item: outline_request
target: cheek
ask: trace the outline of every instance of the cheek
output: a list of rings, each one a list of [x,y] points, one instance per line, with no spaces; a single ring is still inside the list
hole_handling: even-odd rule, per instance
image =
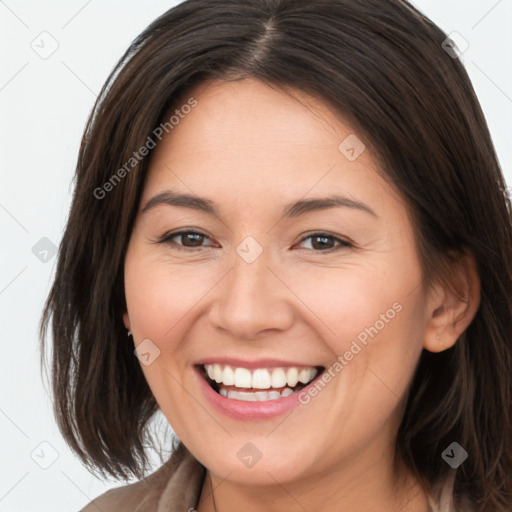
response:
[[[316,407],[322,406],[323,425],[334,432],[341,423],[348,438],[363,443],[365,436],[377,434],[395,411],[401,397],[405,394],[422,348],[421,340],[423,329],[423,298],[419,288],[411,294],[411,283],[416,270],[380,273],[386,277],[380,277],[374,272],[338,274],[338,280],[316,279],[318,286],[310,288],[307,305],[318,314],[317,327],[325,330],[323,323],[333,330],[323,338],[333,356],[333,363],[330,368],[332,377],[326,387],[330,402],[319,398]],[[304,288],[298,293],[306,293]]]
[[[365,418],[368,411],[368,404],[373,404],[370,412],[377,417],[377,410],[386,415],[406,389],[422,349],[422,343],[424,300],[420,287],[415,287],[421,276],[420,268],[410,263],[407,267],[396,265],[392,257],[381,261],[379,265],[373,264],[365,267],[339,268],[318,268],[305,274],[293,284],[294,291],[315,315],[308,314],[316,329],[328,346],[333,359],[332,372],[337,404],[332,407],[333,423],[338,415],[343,416],[350,409]]]
[[[175,334],[188,315],[198,303],[212,285],[206,274],[199,269],[193,269],[163,261],[156,261],[149,258],[138,258],[135,253],[126,266],[125,271],[125,290],[130,320],[136,328],[139,337],[150,338],[164,351],[169,348],[161,345],[165,339],[177,338]]]
[[[326,332],[326,338],[334,341],[337,354],[349,348],[346,343],[356,338],[362,342],[372,340],[385,331],[395,330],[410,314],[414,316],[419,315],[421,310],[416,304],[418,297],[411,292],[411,283],[417,282],[420,274],[410,265],[409,269],[399,270],[391,263],[385,261],[378,265],[347,268],[316,268],[300,274],[300,278],[291,281],[294,292],[310,311],[309,315],[322,332]]]

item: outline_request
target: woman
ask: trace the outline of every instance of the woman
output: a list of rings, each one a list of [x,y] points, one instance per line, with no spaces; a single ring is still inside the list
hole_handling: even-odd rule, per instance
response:
[[[247,2],[188,0],[161,16],[137,38],[106,82],[85,130],[77,167],[75,196],[60,250],[56,277],[43,314],[42,340],[52,322],[55,414],[70,448],[95,472],[141,481],[109,491],[87,506],[84,511],[275,511],[316,510],[429,512],[508,511],[512,504],[512,444],[511,439],[512,223],[506,187],[481,108],[456,51],[443,32],[404,0],[251,0]],[[147,424],[159,409],[178,437],[172,457],[147,478]]]

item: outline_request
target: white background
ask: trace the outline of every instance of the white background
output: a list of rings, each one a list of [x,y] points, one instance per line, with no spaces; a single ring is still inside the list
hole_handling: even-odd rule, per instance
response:
[[[0,512],[22,512],[48,510],[55,512],[76,512],[100,493],[124,482],[102,482],[90,475],[64,443],[53,418],[50,398],[41,376],[37,333],[41,312],[55,267],[55,256],[44,263],[33,254],[32,248],[43,236],[59,245],[71,200],[71,182],[82,132],[96,96],[110,71],[130,43],[151,21],[178,2],[158,0],[146,1],[42,1],[0,0],[0,46],[1,50],[0,83],[0,228],[1,235],[0,266],[0,310],[2,342],[0,404]],[[512,29],[512,0],[416,0],[415,4],[446,32],[458,31],[470,45],[462,59],[468,71],[487,118],[500,161],[509,185],[512,181]],[[45,36],[45,48],[58,43],[57,51],[44,60],[31,48],[39,42]],[[160,415],[154,428],[165,428],[166,420]],[[59,455],[47,470],[39,466],[51,463],[54,454]],[[48,35],[39,36],[45,30],[57,41],[53,44]]]

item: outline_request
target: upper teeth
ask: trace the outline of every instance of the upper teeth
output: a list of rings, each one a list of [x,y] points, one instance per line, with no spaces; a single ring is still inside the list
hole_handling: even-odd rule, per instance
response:
[[[246,368],[240,367],[234,368],[228,365],[209,364],[204,365],[210,379],[214,380],[227,386],[233,386],[241,388],[254,388],[258,389],[279,388],[286,386],[292,387],[296,386],[298,382],[305,384],[309,383],[317,373],[317,369],[313,367],[305,368],[290,367],[284,368],[281,367],[272,369],[260,368],[252,371]]]

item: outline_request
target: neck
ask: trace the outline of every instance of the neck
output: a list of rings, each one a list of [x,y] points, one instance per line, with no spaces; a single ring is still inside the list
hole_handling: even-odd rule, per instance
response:
[[[430,512],[428,498],[419,484],[404,468],[400,468],[400,475],[395,474],[390,453],[386,451],[378,458],[362,463],[360,458],[358,463],[335,468],[331,467],[323,471],[295,481],[282,483],[278,481],[278,475],[274,475],[275,485],[253,486],[234,482],[208,471],[205,479],[197,512],[227,512],[234,509],[249,512],[280,512],[284,510],[314,510],[318,512],[397,512]]]

